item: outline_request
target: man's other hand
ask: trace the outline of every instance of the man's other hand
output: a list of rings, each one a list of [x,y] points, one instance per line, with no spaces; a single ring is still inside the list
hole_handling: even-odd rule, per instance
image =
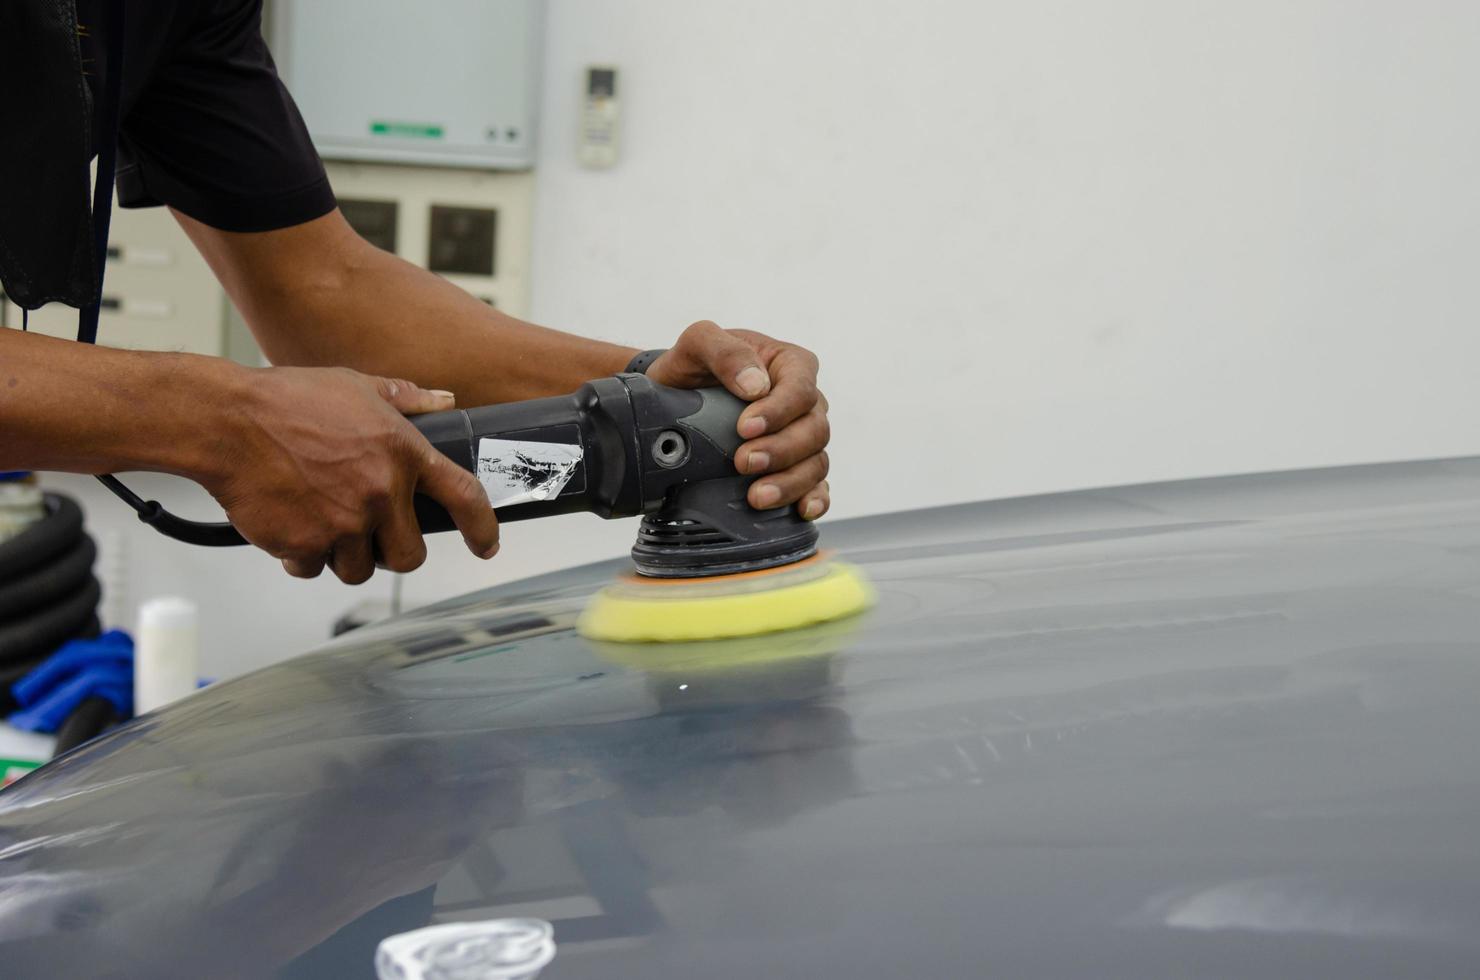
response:
[[[759,510],[794,504],[807,520],[822,516],[830,507],[827,446],[830,436],[827,401],[817,387],[818,358],[806,349],[752,331],[722,329],[710,321],[697,322],[685,330],[674,346],[652,363],[646,374],[658,383],[687,389],[718,384],[751,404],[743,411],[736,428],[745,442],[735,454],[738,471],[759,477],[749,489],[749,503]]]
[[[230,519],[247,540],[281,560],[290,575],[314,578],[327,566],[344,582],[357,585],[371,577],[376,564],[399,573],[413,570],[424,562],[427,550],[413,511],[412,494],[419,492],[436,500],[452,515],[470,551],[486,559],[498,551],[498,524],[479,480],[435,450],[404,416],[454,408],[453,396],[399,380],[368,376],[348,369],[284,367],[249,371],[210,472],[197,478],[225,508]]]

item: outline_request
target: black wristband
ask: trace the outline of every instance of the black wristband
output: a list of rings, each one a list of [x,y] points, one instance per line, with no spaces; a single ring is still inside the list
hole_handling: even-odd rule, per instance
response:
[[[662,355],[667,352],[667,349],[652,349],[640,353],[634,356],[627,366],[625,373],[631,373],[646,374],[649,367]]]

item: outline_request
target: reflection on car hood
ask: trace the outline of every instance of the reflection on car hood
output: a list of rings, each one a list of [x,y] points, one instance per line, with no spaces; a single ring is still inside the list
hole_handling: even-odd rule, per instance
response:
[[[1480,948],[1480,506],[1480,461],[1461,460],[1164,484],[916,511],[826,525],[823,540],[873,578],[881,604],[860,620],[762,639],[675,647],[599,647],[572,633],[574,615],[620,563],[591,566],[463,597],[350,635],[310,655],[207,690],[92,743],[0,793],[0,958],[6,977],[369,977],[379,940],[433,923],[515,917],[553,922],[558,951],[543,978],[1260,975],[1471,973]]]

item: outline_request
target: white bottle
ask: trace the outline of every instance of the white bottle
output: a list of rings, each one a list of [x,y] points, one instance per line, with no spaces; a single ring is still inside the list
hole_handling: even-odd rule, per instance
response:
[[[21,479],[7,479],[0,482],[0,541],[13,537],[32,524],[41,520],[45,515],[44,501],[42,491],[34,482],[34,478],[29,477]]]
[[[181,597],[168,596],[147,600],[140,608],[135,650],[134,687],[135,713],[141,715],[184,697],[197,689],[198,665],[198,641],[197,610],[195,604]]]

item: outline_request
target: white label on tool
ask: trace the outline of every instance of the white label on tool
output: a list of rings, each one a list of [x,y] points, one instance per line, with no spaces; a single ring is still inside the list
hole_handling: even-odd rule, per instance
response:
[[[583,455],[581,445],[484,438],[480,440],[476,473],[494,508],[529,502],[549,500],[558,496],[571,478]]]

